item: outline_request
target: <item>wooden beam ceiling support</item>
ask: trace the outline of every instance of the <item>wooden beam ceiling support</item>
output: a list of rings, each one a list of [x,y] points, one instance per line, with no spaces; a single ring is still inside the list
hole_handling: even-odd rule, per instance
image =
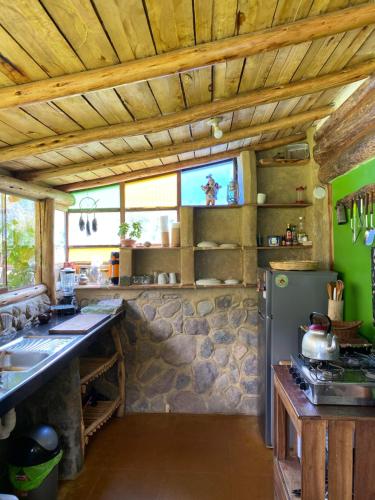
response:
[[[137,170],[125,173],[91,180],[72,183],[59,186],[59,190],[70,192],[82,189],[97,187],[115,184],[122,182],[126,182],[148,178],[175,172],[186,169],[197,167],[201,165],[207,165],[222,160],[232,159],[239,156],[240,153],[249,149],[249,147],[243,147],[202,157],[185,160],[178,162]]]
[[[369,159],[375,155],[375,75],[363,83],[330,117],[315,134],[314,138],[316,142],[314,149],[314,158],[320,164],[319,177],[322,182],[327,182]]]
[[[116,65],[24,84],[0,89],[0,109],[48,101],[65,97],[142,81],[188,71],[201,67],[208,66],[228,60],[246,57],[259,53],[276,49],[359,28],[375,22],[375,5],[371,3],[340,10],[319,16],[310,17],[286,24],[243,35],[176,50],[166,53],[142,59],[127,62]]]
[[[222,160],[231,159],[239,156],[241,152],[251,150],[257,150],[257,151],[270,149],[292,143],[306,140],[306,135],[303,133],[258,144],[253,147],[249,146],[209,155],[164,165],[156,166],[116,175],[101,178],[62,185],[58,188],[63,191],[76,191],[82,189],[116,184],[120,182],[126,182],[153,177],[186,169],[198,167],[201,165],[207,165]]]
[[[0,162],[10,161],[25,157],[74,146],[79,146],[86,143],[122,137],[147,134],[161,131],[180,126],[186,125],[218,115],[242,109],[329,89],[348,84],[366,77],[375,71],[375,59],[336,72],[310,79],[294,82],[280,86],[258,89],[229,98],[220,100],[210,103],[201,104],[179,112],[163,116],[85,130],[74,131],[56,136],[51,136],[40,139],[36,139],[25,143],[0,148]]]
[[[45,180],[51,178],[78,174],[83,172],[92,171],[128,164],[137,161],[141,161],[164,157],[194,151],[251,137],[257,136],[263,133],[286,129],[309,122],[320,119],[330,114],[335,109],[331,106],[325,106],[319,108],[293,115],[266,123],[261,124],[225,133],[221,139],[216,139],[212,136],[205,138],[170,145],[159,148],[133,152],[76,164],[64,167],[60,166],[39,170],[21,172],[17,174],[20,178],[30,180]]]
[[[46,186],[42,186],[17,179],[9,175],[0,174],[0,191],[1,191],[19,196],[23,196],[27,198],[36,199],[54,199],[57,204],[64,207],[68,207],[74,203],[74,197],[65,192]]]

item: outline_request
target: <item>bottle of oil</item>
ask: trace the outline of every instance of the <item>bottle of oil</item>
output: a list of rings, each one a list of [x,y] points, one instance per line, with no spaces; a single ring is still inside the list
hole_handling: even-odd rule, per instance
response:
[[[288,224],[286,230],[285,238],[286,246],[291,246],[293,243],[293,237],[292,233],[291,226],[292,225]]]

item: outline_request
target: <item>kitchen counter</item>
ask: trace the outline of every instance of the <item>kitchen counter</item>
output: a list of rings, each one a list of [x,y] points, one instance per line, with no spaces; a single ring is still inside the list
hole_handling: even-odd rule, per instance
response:
[[[49,330],[53,327],[75,316],[56,316],[51,319],[49,323],[25,329],[18,331],[13,340],[23,336],[51,338],[73,338],[72,342],[34,367],[26,371],[12,372],[0,372],[0,416],[16,406],[51,379],[70,361],[81,354],[101,334],[113,326],[115,322],[119,320],[124,313],[121,312],[111,316],[103,322],[82,335],[49,335]],[[0,343],[0,347],[10,343],[8,339]]]
[[[372,472],[375,466],[375,407],[329,405],[313,405],[296,385],[286,366],[274,366],[275,411],[274,430],[274,477],[275,497],[281,500],[291,500],[297,498],[296,491],[297,489],[302,500],[325,500],[328,488],[329,500],[351,500],[354,494],[355,499],[375,499],[375,484],[372,478]],[[298,445],[290,446],[289,422],[301,438],[300,460],[297,453]],[[328,452],[325,450],[328,438]]]

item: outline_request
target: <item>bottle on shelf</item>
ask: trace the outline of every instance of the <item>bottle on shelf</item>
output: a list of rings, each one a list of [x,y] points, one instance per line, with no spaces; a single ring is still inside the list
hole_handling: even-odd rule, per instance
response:
[[[304,217],[300,216],[299,219],[297,234],[297,238],[298,244],[301,244],[307,239],[304,227]]]
[[[286,230],[285,238],[285,242],[286,246],[291,246],[293,243],[293,238],[291,226],[292,225],[288,224]]]

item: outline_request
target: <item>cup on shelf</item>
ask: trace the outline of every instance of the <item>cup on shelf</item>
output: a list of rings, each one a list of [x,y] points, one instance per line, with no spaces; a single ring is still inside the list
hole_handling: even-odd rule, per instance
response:
[[[175,284],[177,283],[177,279],[176,274],[175,272],[170,272],[169,275],[169,284]]]
[[[264,193],[258,193],[257,196],[257,204],[264,204],[266,201],[266,194]]]
[[[158,285],[163,285],[168,284],[168,277],[167,273],[163,272],[162,272],[158,274]]]

